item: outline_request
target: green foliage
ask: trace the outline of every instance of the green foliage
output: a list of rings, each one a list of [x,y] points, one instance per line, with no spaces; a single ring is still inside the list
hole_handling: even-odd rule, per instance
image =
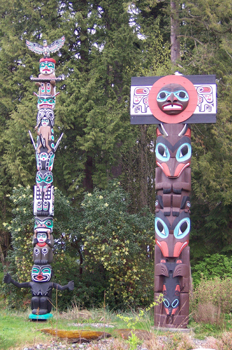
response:
[[[218,254],[215,254],[211,255],[207,255],[204,259],[204,260],[196,264],[192,267],[192,276],[194,285],[197,286],[201,283],[202,277],[207,280],[213,279],[216,277],[223,279],[227,278],[232,278],[232,258],[224,255]]]
[[[117,183],[112,183],[111,188],[101,191],[97,188],[91,193],[86,193],[82,203],[83,213],[82,230],[81,234],[83,238],[85,268],[90,271],[97,264],[102,266],[104,272],[107,273],[110,284],[106,292],[106,299],[109,306],[127,307],[133,303],[134,307],[138,305],[145,305],[151,301],[153,289],[153,247],[154,243],[153,224],[153,216],[147,211],[140,214],[128,214],[129,201],[125,192]]]
[[[129,337],[127,342],[129,345],[129,350],[136,350],[139,344],[140,345],[142,343],[140,339],[136,336],[136,334],[132,332],[130,337]]]

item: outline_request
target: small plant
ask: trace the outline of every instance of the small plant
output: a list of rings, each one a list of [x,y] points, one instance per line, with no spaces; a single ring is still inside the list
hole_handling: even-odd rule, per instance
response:
[[[127,343],[128,343],[130,347],[129,350],[135,350],[140,343],[141,345],[141,341],[137,335],[135,331],[135,328],[138,323],[142,321],[140,320],[145,316],[145,312],[152,310],[150,309],[157,305],[163,301],[163,295],[160,295],[158,299],[155,301],[148,307],[144,310],[140,310],[138,314],[131,316],[126,316],[118,314],[117,317],[121,319],[126,323],[128,328],[132,329],[128,338]]]
[[[130,345],[129,350],[136,350],[138,345],[140,345],[141,344],[141,340],[137,337],[135,333],[131,332],[131,337],[130,335],[127,341],[126,341],[129,345],[129,347]]]

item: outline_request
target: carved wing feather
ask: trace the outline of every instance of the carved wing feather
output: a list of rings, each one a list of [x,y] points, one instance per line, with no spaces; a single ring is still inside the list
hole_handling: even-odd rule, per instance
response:
[[[26,44],[29,49],[35,53],[39,54],[43,54],[43,46],[40,45],[40,44],[29,42],[31,41],[26,40]]]
[[[169,273],[166,265],[162,263],[159,263],[155,265],[155,275],[157,276],[161,276],[159,275],[169,277]]]
[[[49,51],[53,53],[59,50],[64,44],[65,40],[65,36],[60,37],[62,38],[56,40],[48,46]]]
[[[189,273],[189,266],[186,264],[177,264],[173,273],[173,277],[177,277],[178,276],[183,277],[187,277]]]

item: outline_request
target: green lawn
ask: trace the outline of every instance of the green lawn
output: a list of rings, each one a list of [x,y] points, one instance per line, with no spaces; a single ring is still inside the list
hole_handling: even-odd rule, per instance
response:
[[[115,314],[104,309],[80,310],[76,307],[65,313],[53,312],[54,317],[46,322],[33,322],[28,319],[31,310],[24,312],[19,312],[7,310],[1,302],[0,315],[0,349],[6,350],[13,349],[21,349],[25,346],[29,347],[37,344],[41,344],[45,343],[50,344],[53,339],[55,340],[55,336],[43,334],[40,330],[46,328],[65,330],[75,330],[79,329],[103,331],[115,335],[115,329],[123,329],[127,328],[134,329],[141,329],[150,331],[156,335],[165,335],[171,345],[166,344],[164,349],[167,350],[175,349],[175,344],[180,342],[182,338],[181,333],[174,336],[172,332],[161,332],[153,328],[153,313],[151,309],[148,313],[140,314],[133,312],[121,314],[121,318]],[[228,350],[232,349],[231,317],[229,322],[222,327],[204,324],[197,324],[191,320],[190,326],[192,329],[191,336],[199,339],[203,339],[207,336],[213,336],[219,339],[225,338],[223,342],[223,349]],[[90,323],[102,323],[103,325],[101,328],[92,327]],[[106,323],[116,326],[113,328],[103,327]],[[180,349],[187,350],[191,348],[187,345]],[[80,328],[72,324],[81,323]],[[119,347],[115,349],[123,348]],[[217,347],[216,349],[221,349]]]

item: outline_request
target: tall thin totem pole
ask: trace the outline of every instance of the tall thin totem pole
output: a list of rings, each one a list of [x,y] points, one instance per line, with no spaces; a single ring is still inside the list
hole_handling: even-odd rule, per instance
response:
[[[171,75],[164,77],[154,77],[132,78],[131,95],[131,124],[158,124],[156,132],[157,136],[155,153],[157,165],[155,183],[156,192],[155,241],[155,280],[154,284],[155,300],[163,293],[163,302],[155,306],[155,326],[172,328],[177,327],[186,327],[188,323],[189,313],[190,265],[190,256],[189,239],[191,222],[190,224],[191,158],[192,151],[191,144],[191,134],[190,123],[216,123],[216,91],[215,76],[189,76]]]
[[[8,273],[4,278],[4,283],[12,283],[19,288],[30,288],[32,293],[31,305],[32,311],[29,317],[31,319],[47,319],[52,317],[51,310],[52,306],[51,301],[52,293],[52,289],[64,290],[66,289],[73,290],[74,284],[71,280],[65,287],[51,281],[52,273],[51,264],[53,260],[53,247],[54,243],[53,234],[54,198],[53,174],[52,172],[56,150],[62,138],[63,133],[55,143],[53,130],[55,118],[54,112],[56,97],[59,93],[56,93],[56,82],[64,80],[63,76],[55,77],[55,67],[56,61],[49,54],[58,51],[63,45],[65,41],[65,36],[48,45],[46,40],[43,41],[43,46],[26,41],[28,48],[34,52],[44,56],[39,60],[40,72],[38,78],[30,77],[39,89],[38,93],[33,93],[38,97],[37,109],[38,107],[37,122],[35,129],[38,136],[36,144],[30,131],[29,132],[32,143],[36,152],[36,163],[37,167],[36,178],[36,184],[34,187],[34,203],[33,210],[35,218],[34,233],[32,240],[33,248],[33,260],[34,264],[31,273],[31,282],[19,283],[11,278]]]

